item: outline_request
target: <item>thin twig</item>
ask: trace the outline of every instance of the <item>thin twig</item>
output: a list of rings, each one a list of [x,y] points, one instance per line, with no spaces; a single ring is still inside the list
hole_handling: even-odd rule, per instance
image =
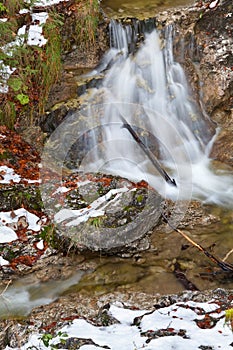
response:
[[[164,219],[167,223],[174,231],[178,233],[188,241],[199,250],[205,254],[210,260],[216,264],[223,270],[227,272],[233,272],[233,265],[229,263],[227,263],[220,259],[215,257],[199,244],[194,241],[182,231],[174,227],[169,221],[165,214],[162,211],[162,215]]]
[[[9,286],[12,282],[12,280],[9,280],[6,285],[4,289],[1,291],[0,296],[0,297],[4,297],[4,293],[5,293]]]
[[[231,249],[225,256],[223,259],[223,261],[226,261],[231,254],[233,253],[233,249]]]

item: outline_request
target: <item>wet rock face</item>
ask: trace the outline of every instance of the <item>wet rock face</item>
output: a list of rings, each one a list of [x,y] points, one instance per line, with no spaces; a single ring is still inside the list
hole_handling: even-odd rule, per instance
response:
[[[194,28],[195,36],[197,43],[201,49],[200,52],[199,73],[202,97],[204,105],[212,120],[216,122],[221,128],[213,148],[211,156],[219,160],[232,166],[233,162],[232,154],[233,152],[232,133],[233,129],[233,114],[232,110],[233,104],[233,98],[232,94],[233,88],[233,60],[232,53],[233,49],[232,28],[233,4],[231,0],[225,0],[213,10],[206,11],[200,19],[196,23]]]
[[[214,108],[220,104],[226,103],[230,97],[232,89],[232,68],[233,64],[232,49],[233,45],[232,32],[232,15],[233,5],[231,0],[227,0],[213,10],[206,11],[200,19],[196,23],[194,27],[194,31],[197,42],[202,48],[200,52],[201,56],[200,61],[200,71],[202,76],[201,80],[203,84],[202,90],[203,92],[203,100],[208,112],[212,112]]]

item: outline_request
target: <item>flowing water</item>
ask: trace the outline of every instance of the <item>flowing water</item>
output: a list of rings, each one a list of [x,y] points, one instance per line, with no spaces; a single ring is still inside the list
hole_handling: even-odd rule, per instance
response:
[[[171,26],[167,27],[164,33],[160,33],[155,29],[145,35],[145,40],[137,51],[132,53],[131,43],[137,34],[130,26],[124,26],[113,20],[110,25],[110,36],[112,48],[105,57],[105,63],[99,67],[111,66],[107,72],[101,86],[92,93],[90,103],[101,99],[102,103],[96,107],[104,130],[100,144],[93,148],[82,162],[83,171],[98,171],[116,174],[134,180],[145,180],[163,196],[176,200],[184,200],[197,199],[203,202],[232,207],[233,201],[233,179],[232,174],[222,172],[217,173],[213,171],[209,155],[217,132],[206,114],[194,100],[186,79],[184,71],[180,64],[175,61],[173,54],[173,30]],[[122,116],[139,132],[145,142],[152,135],[156,141],[158,157],[163,167],[176,182],[177,187],[167,184],[153,167],[150,161],[130,135],[127,129],[123,128]],[[89,75],[94,75],[101,72],[95,71]],[[93,110],[92,108],[89,117],[92,117]]]

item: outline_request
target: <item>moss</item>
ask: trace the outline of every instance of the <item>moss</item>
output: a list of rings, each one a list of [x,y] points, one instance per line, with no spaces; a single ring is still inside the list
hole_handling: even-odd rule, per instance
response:
[[[144,198],[145,197],[141,194],[140,194],[136,196],[136,200],[138,203],[142,203]]]
[[[0,154],[0,160],[8,159],[9,157],[9,153],[6,151],[4,151],[4,152]]]
[[[5,186],[2,188],[0,188],[1,204],[0,210],[12,210],[17,209],[22,206],[28,209],[40,210],[43,209],[43,204],[40,193],[39,188],[32,186],[27,188],[22,185],[16,185],[12,186]]]
[[[59,247],[61,243],[57,238],[56,233],[55,226],[52,224],[51,224],[42,228],[42,229],[39,235],[39,238],[43,239],[44,241],[48,243],[48,245],[52,248],[59,249]]]
[[[89,224],[96,227],[97,228],[103,226],[104,221],[106,218],[106,216],[102,215],[104,216],[93,217],[89,218],[87,222]]]

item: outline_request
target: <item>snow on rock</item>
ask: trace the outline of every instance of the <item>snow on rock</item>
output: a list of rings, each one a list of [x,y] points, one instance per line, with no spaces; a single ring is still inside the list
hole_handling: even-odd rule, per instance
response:
[[[26,181],[30,184],[36,183],[40,183],[41,181],[42,180],[37,180],[25,179],[27,178],[22,179],[21,176],[15,173],[14,169],[4,165],[5,166],[0,166],[0,184],[9,184],[13,182],[14,183],[19,183],[22,181],[20,180]],[[7,137],[4,135],[0,135],[0,139]]]
[[[2,266],[9,265],[9,261],[6,260],[0,256],[0,266]]]
[[[28,36],[28,45],[35,45],[40,47],[46,44],[47,41],[42,34],[43,28],[43,26],[41,25],[45,24],[48,18],[48,13],[44,12],[39,12],[41,13],[33,13],[32,16],[32,22],[37,23],[37,22],[40,24],[34,24],[29,27]]]
[[[36,245],[39,250],[43,250],[44,248],[44,241],[42,240],[40,240]]]
[[[35,2],[34,5],[37,6],[42,7],[47,6],[51,6],[57,4],[61,2],[65,2],[70,0],[39,0]]]
[[[143,310],[134,310],[128,309],[126,313],[126,309],[123,308],[123,304],[122,306],[118,306],[114,304],[110,306],[109,313],[109,314],[120,322],[126,324],[131,325],[133,322],[135,318],[143,315],[147,313],[149,311]]]
[[[18,239],[18,237],[14,230],[9,227],[5,226],[0,226],[0,243],[8,243]],[[1,266],[1,262],[0,264]]]
[[[209,5],[209,8],[212,9],[213,9],[218,5],[219,1],[220,0],[216,0],[212,1]]]
[[[40,219],[36,215],[31,213],[25,209],[23,208],[21,208],[13,211],[4,212],[0,212],[0,225],[4,225],[13,223],[17,223],[20,217],[25,217],[28,224],[28,227],[26,227],[30,230],[36,231],[36,232],[40,231],[41,227],[38,223]]]
[[[105,213],[104,208],[108,205],[110,200],[112,201],[116,201],[122,193],[127,192],[130,190],[126,187],[121,187],[123,188],[115,189],[111,189],[109,192],[92,202],[88,207],[77,210],[71,209],[62,209],[58,212],[56,213],[54,218],[56,223],[60,223],[67,220],[71,220],[68,222],[64,224],[67,226],[73,226],[78,225],[82,222],[86,222],[89,218],[95,218],[93,217],[103,216]],[[110,198],[113,197],[113,199]]]
[[[140,349],[155,350],[159,349],[168,350],[195,350],[199,349],[224,350],[231,350],[233,341],[232,330],[224,322],[224,311],[219,312],[219,306],[215,303],[210,301],[205,303],[187,302],[180,302],[154,311],[138,310],[131,310],[124,308],[124,305],[111,305],[108,313],[120,322],[106,326],[96,326],[84,319],[76,319],[71,323],[57,330],[58,335],[52,339],[48,347],[44,345],[41,339],[41,334],[34,333],[30,335],[28,342],[21,347],[21,350],[25,350],[32,346],[37,347],[42,350],[51,349],[57,345],[60,341],[61,334],[67,334],[66,339],[72,338],[92,340],[92,345],[87,344],[80,347],[80,350],[98,350],[103,349],[120,350],[131,350]],[[209,326],[207,322],[202,326],[197,323],[206,319],[206,315],[214,320]],[[6,347],[5,350],[9,350],[14,348]],[[135,317],[138,317],[137,322],[134,322]]]
[[[21,177],[17,174],[15,174],[14,169],[10,168],[6,166],[0,166],[0,183],[8,184],[12,182],[19,183],[21,179]]]

